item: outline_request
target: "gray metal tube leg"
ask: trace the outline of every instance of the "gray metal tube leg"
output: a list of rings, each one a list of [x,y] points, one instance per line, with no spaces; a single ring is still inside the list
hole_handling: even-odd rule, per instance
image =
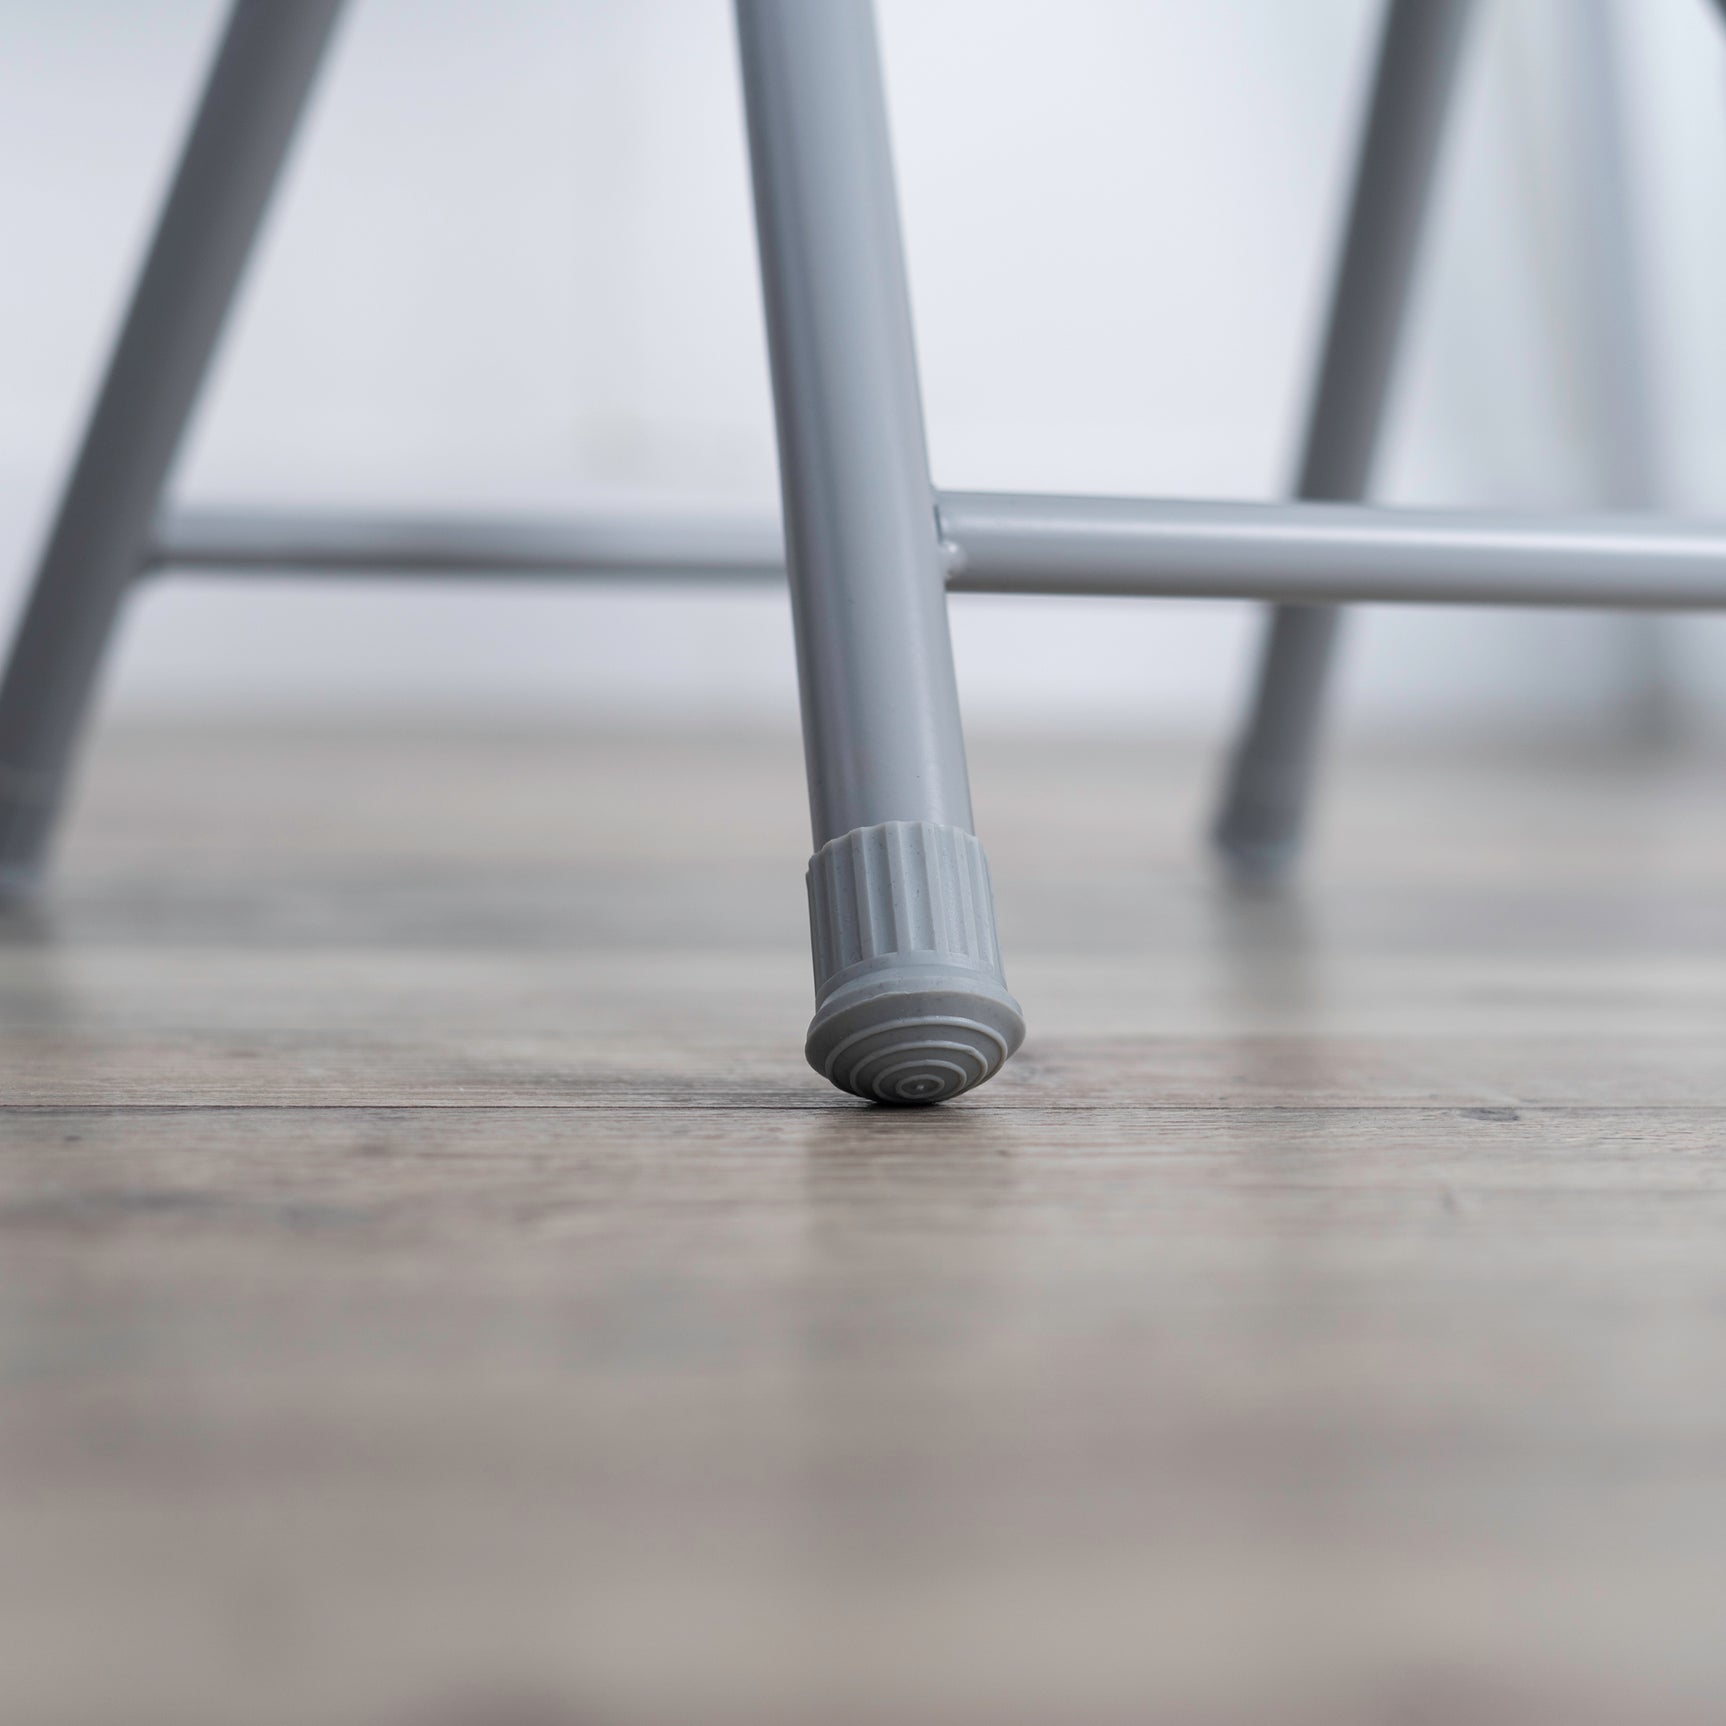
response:
[[[1002,976],[986,860],[974,833],[877,45],[870,0],[737,0],[737,18],[775,403],[814,843],[808,878],[817,1003],[806,1050],[811,1064],[841,1088],[883,1102],[941,1102],[991,1077],[1022,1040],[1022,1018]]]
[[[1651,376],[1653,355],[1635,217],[1625,70],[1610,0],[1578,0],[1560,16],[1569,34],[1565,113],[1567,144],[1579,163],[1580,256],[1570,275],[1580,315],[1581,350],[1575,357],[1589,390],[1588,418],[1596,460],[1595,499],[1604,509],[1625,513],[1653,511],[1659,503],[1659,431]],[[1628,678],[1627,729],[1632,741],[1655,746],[1673,743],[1682,730],[1682,706],[1674,681],[1668,621],[1654,615],[1627,615],[1618,624]]]
[[[1365,496],[1403,324],[1445,119],[1472,0],[1389,0],[1379,47],[1372,98],[1359,152],[1344,245],[1333,289],[1318,379],[1307,429],[1297,495],[1312,501],[1355,501]],[[1232,763],[1213,837],[1226,858],[1247,874],[1275,874],[1298,853],[1339,615],[1335,608],[1280,606],[1269,621],[1254,701]]]
[[[236,0],[41,560],[0,690],[0,890],[20,891],[37,875],[117,608],[143,561],[161,493],[342,0]]]

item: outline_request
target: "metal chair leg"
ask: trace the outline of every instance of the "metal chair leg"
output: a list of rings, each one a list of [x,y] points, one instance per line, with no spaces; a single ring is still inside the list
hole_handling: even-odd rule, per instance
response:
[[[776,412],[815,852],[807,875],[818,1002],[806,1049],[811,1064],[844,1090],[885,1102],[941,1102],[990,1077],[1020,1044],[1023,1020],[1002,978],[987,865],[973,825],[945,603],[942,557],[928,467],[878,51],[870,0],[737,0],[736,7]]]
[[[161,493],[342,0],[235,0],[176,174],[42,556],[0,691],[0,891],[29,887],[38,872],[119,603],[144,560]]]
[[[1472,0],[1390,0],[1379,47],[1370,111],[1359,151],[1347,231],[1333,290],[1318,380],[1307,431],[1297,495],[1309,501],[1356,501],[1365,495],[1408,301],[1434,171]],[[1298,853],[1339,615],[1334,607],[1278,606],[1270,619],[1253,705],[1234,755],[1213,838],[1227,860],[1247,874],[1275,874]]]
[[[1630,131],[1623,56],[1610,0],[1577,0],[1559,16],[1566,29],[1565,144],[1577,163],[1580,254],[1567,278],[1579,315],[1582,339],[1574,360],[1589,385],[1587,422],[1595,460],[1594,500],[1602,509],[1627,513],[1652,512],[1659,507],[1661,458],[1644,265],[1636,231]],[[1669,624],[1657,615],[1629,615],[1617,622],[1627,678],[1627,734],[1644,746],[1669,745],[1682,731],[1682,704],[1674,681]]]

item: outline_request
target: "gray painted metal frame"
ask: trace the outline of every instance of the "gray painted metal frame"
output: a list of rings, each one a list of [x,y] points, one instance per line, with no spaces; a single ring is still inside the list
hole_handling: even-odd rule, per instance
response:
[[[1253,600],[1289,603],[1570,607],[1637,611],[1726,609],[1726,522],[1646,515],[1546,514],[1409,509],[1367,505],[1269,504],[939,492],[933,499],[947,589],[958,593]],[[778,524],[769,519],[602,515],[561,518],[293,513],[281,515],[187,510],[165,517],[151,555],[152,569],[220,576],[416,577],[725,583],[783,581],[785,574]]]
[[[1726,524],[1640,516],[1501,514],[1320,504],[1148,503],[1141,500],[946,494],[940,512],[957,557],[949,585],[956,590],[1265,599],[1286,603],[1397,603],[1712,610],[1726,604]]]
[[[972,816],[911,324],[871,9],[863,0],[741,0],[736,7],[779,443],[815,845],[888,818],[970,828]]]
[[[1271,505],[934,493],[930,480],[871,0],[735,0],[782,468],[785,534],[765,520],[599,516],[547,520],[159,511],[163,487],[339,10],[341,0],[237,0],[43,555],[0,693],[0,889],[34,877],[118,607],[134,578],[154,570],[752,580],[791,581],[815,844],[808,880],[818,1003],[807,1052],[836,1084],[882,1101],[935,1102],[987,1079],[1017,1047],[1023,1024],[1002,976],[987,863],[975,838],[943,591],[1257,598],[1282,607],[1221,838],[1238,856],[1285,856],[1298,822],[1334,617],[1317,607],[1392,602],[1726,609],[1726,524],[1660,519],[1385,510],[1344,501],[1364,491],[1469,0],[1391,0],[1301,479],[1302,503]]]
[[[1627,82],[1612,0],[1578,0],[1558,15],[1565,29],[1566,77],[1562,110],[1566,148],[1576,165],[1579,260],[1565,273],[1566,291],[1578,308],[1575,371],[1588,390],[1587,415],[1595,457],[1592,497],[1599,507],[1619,511],[1653,511],[1660,507],[1663,464],[1655,385],[1655,350],[1633,194],[1633,160]],[[1650,616],[1625,618],[1619,640],[1627,682],[1627,732],[1644,746],[1671,743],[1682,729],[1682,710],[1675,686],[1672,641],[1663,619]]]
[[[0,888],[19,889],[37,874],[121,599],[144,559],[160,497],[341,6],[341,0],[236,0],[39,564],[0,690]]]
[[[1412,286],[1439,151],[1473,0],[1388,0],[1368,114],[1359,145],[1349,213],[1331,301],[1297,489],[1302,500],[1356,501],[1366,495]],[[1223,856],[1250,874],[1275,873],[1298,851],[1339,622],[1333,607],[1281,605],[1269,621],[1255,694],[1229,769],[1213,836]]]
[[[810,1063],[843,1088],[884,1101],[938,1102],[990,1077],[1023,1039],[1023,1023],[1001,973],[987,865],[974,834],[897,202],[871,0],[736,0],[737,24],[778,435],[785,528],[815,852],[808,877],[818,1005],[806,1047]]]
[[[176,508],[163,514],[140,573],[194,572],[199,574],[392,577],[471,579],[479,575],[553,580],[625,578],[719,584],[785,581],[785,563],[780,523],[764,516],[594,513],[571,516],[417,514]]]

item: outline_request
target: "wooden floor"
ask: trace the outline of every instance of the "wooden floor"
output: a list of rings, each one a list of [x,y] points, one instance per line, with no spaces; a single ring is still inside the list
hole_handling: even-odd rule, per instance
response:
[[[1401,1726],[1726,1720],[1726,807],[1719,761],[1376,757],[1344,765],[1305,886],[1283,900],[1231,896],[1195,844],[1210,765],[1202,755],[1074,745],[975,751],[977,802],[1030,1041],[997,1083],[942,1111],[881,1112],[827,1091],[803,1065],[802,771],[792,739],[110,734],[96,749],[50,903],[9,917],[0,957],[0,1718],[7,1726],[620,1723]]]

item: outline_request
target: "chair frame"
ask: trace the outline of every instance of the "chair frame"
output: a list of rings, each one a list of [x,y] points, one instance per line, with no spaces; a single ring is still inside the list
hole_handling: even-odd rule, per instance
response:
[[[814,847],[808,878],[817,1003],[806,1052],[813,1066],[846,1091],[883,1102],[941,1102],[995,1074],[1024,1034],[1002,972],[986,858],[974,833],[944,591],[1265,599],[1277,605],[1258,690],[1217,827],[1218,842],[1243,868],[1279,869],[1297,844],[1340,604],[1371,603],[1726,609],[1726,525],[1642,515],[1517,514],[1373,508],[1365,498],[1472,0],[1388,0],[1294,503],[1266,504],[937,492],[929,475],[882,81],[871,0],[735,0],[780,455],[784,522],[605,515],[541,519],[167,510],[163,498],[175,457],[338,17],[343,0],[235,0],[40,561],[0,689],[0,889],[21,894],[36,886],[119,607],[146,574],[165,571],[789,580],[797,646]]]

